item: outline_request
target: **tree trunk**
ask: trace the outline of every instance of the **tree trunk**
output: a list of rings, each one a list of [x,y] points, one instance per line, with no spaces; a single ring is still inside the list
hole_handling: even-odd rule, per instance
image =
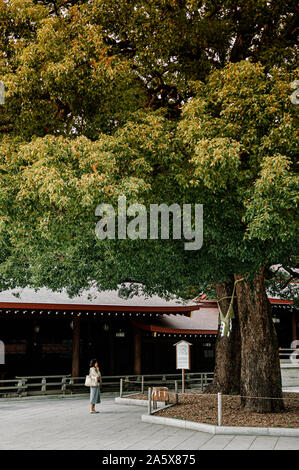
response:
[[[221,337],[218,327],[218,334],[216,343],[214,379],[205,390],[205,393],[216,393],[220,392],[224,394],[240,393],[240,380],[241,354],[240,335],[237,303],[235,300],[234,305],[234,313],[235,317],[232,321],[232,330],[229,337]],[[225,315],[229,306],[233,289],[233,282],[216,285],[216,293],[217,299],[225,298],[219,302],[222,311]]]
[[[273,324],[271,312],[271,307],[267,297],[264,285],[264,270],[262,269],[250,284],[245,281],[241,281],[236,284],[236,288],[241,338],[241,396],[247,398],[242,398],[241,402],[246,410],[263,413],[280,411],[284,409],[282,394],[281,376],[276,332]],[[246,397],[270,397],[273,399],[248,398]],[[235,279],[242,279],[244,275],[235,275]]]

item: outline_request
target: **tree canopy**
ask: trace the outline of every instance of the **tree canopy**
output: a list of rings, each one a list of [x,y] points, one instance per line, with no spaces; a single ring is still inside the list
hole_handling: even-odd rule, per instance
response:
[[[290,282],[298,277],[298,180],[295,114],[298,108],[290,99],[292,82],[296,79],[298,7],[294,0],[217,1],[181,0],[80,0],[0,0],[0,80],[5,84],[5,102],[0,108],[0,289],[29,286],[64,289],[72,296],[94,284],[100,291],[121,286],[124,295],[136,290],[168,297],[170,293],[189,299],[203,292],[230,296],[232,282],[239,281],[236,288],[238,329],[234,331],[235,346],[217,349],[217,373],[225,371],[225,361],[234,363],[228,370],[236,373],[231,386],[239,388],[243,396],[275,398],[279,400],[248,400],[247,406],[256,411],[276,411],[282,408],[280,371],[275,333],[265,289],[265,279],[272,283],[272,289],[282,288],[285,295],[293,294]],[[184,240],[171,239],[98,239],[95,234],[97,205],[104,203],[116,206],[120,195],[125,196],[128,204],[141,203],[149,209],[150,204],[203,204],[203,247],[193,251],[184,250]],[[273,265],[283,266],[284,271],[271,269]]]
[[[126,279],[144,283],[148,291],[171,291],[187,296],[226,278],[228,274],[239,270],[254,274],[259,267],[279,263],[291,268],[296,266],[296,194],[294,120],[295,107],[289,100],[290,84],[296,77],[296,22],[297,8],[294,1],[213,2],[167,0],[163,1],[65,1],[1,0],[0,5],[0,72],[6,93],[0,121],[1,149],[1,285],[32,282],[36,284],[48,283],[52,288],[68,287],[73,293],[93,280],[106,289]],[[204,248],[196,252],[185,252],[179,240],[109,240],[104,243],[94,238],[95,206],[103,201],[115,204],[119,194],[125,194],[128,202],[159,203],[204,203]],[[20,272],[20,261],[25,268]]]
[[[229,62],[235,63],[246,59],[263,64],[267,69],[275,66],[293,70],[298,54],[297,39],[298,10],[296,1],[271,0],[240,1],[158,0],[119,1],[111,0],[76,1],[70,0],[0,0],[0,75],[6,86],[6,103],[0,123],[0,134],[19,134],[28,140],[34,135],[41,136],[48,134],[76,136],[83,135],[93,140],[102,132],[111,133],[129,119],[132,112],[142,109],[151,111],[163,108],[167,118],[176,119],[180,116],[182,105],[195,94],[191,81],[198,80],[204,81],[212,71],[221,69]]]
[[[48,136],[34,139],[28,144],[4,139],[1,148],[3,177],[1,187],[3,239],[12,254],[4,259],[1,269],[3,279],[20,278],[16,266],[22,259],[26,270],[25,282],[33,282],[36,286],[46,284],[53,288],[67,287],[72,292],[87,286],[89,282],[97,282],[99,288],[111,288],[127,280],[143,283],[148,292],[165,292],[170,289],[186,298],[209,284],[224,281],[230,273],[241,272],[252,276],[261,268],[281,263],[291,267],[296,255],[298,179],[295,170],[296,131],[294,117],[295,108],[289,101],[290,74],[282,71],[269,75],[262,65],[244,61],[214,72],[206,83],[198,82],[196,97],[184,106],[181,120],[176,125],[163,116],[139,114],[112,135],[103,134],[94,142],[84,137],[73,138]],[[95,207],[102,202],[116,205],[119,194],[126,195],[128,203],[143,202],[147,207],[152,203],[199,203],[204,205],[204,245],[200,251],[184,251],[182,240],[97,240],[94,231],[96,222]]]

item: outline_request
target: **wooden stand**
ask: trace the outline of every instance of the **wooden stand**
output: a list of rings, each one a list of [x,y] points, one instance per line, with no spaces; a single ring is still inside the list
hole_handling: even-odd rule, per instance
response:
[[[190,370],[191,366],[190,353],[190,349],[191,343],[187,342],[188,341],[181,340],[174,345],[176,348],[176,368],[182,370],[182,393],[185,393],[185,369]]]

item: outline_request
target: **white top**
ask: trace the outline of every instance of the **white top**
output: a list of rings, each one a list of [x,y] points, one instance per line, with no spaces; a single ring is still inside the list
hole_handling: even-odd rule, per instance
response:
[[[101,379],[101,375],[100,371],[96,371],[98,370],[94,367],[91,367],[89,373],[90,376],[95,377],[100,377]]]

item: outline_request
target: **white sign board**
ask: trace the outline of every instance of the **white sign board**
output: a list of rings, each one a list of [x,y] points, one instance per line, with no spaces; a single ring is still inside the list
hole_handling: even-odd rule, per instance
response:
[[[176,344],[177,365],[177,369],[190,369],[190,344],[184,341],[183,341]]]

